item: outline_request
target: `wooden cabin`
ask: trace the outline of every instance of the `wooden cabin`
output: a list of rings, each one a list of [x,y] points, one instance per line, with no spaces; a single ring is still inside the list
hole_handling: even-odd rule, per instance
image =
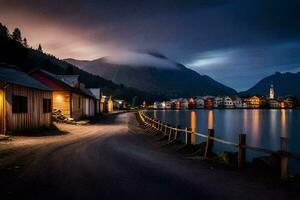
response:
[[[99,114],[101,112],[100,110],[100,106],[101,92],[100,88],[91,88],[89,89],[91,93],[92,93],[95,98],[96,105],[95,106],[95,114]]]
[[[52,126],[51,114],[52,100],[52,93],[51,89],[29,76],[25,73],[20,71],[15,67],[3,64],[0,64],[0,134],[8,134],[12,132],[16,132],[28,130],[38,129]]]
[[[56,75],[40,69],[36,69],[30,72],[30,74],[32,77],[53,90],[53,109],[61,110],[63,114],[67,117],[72,118],[75,120],[79,120],[85,116],[86,104],[85,98],[93,98],[86,93],[80,89],[79,75]]]

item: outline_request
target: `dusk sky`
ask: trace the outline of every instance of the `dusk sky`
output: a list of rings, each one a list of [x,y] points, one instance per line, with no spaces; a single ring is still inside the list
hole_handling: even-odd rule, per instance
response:
[[[0,0],[0,22],[8,26],[10,30],[19,27],[31,46],[35,48],[41,43],[45,51],[60,58],[93,59],[105,56],[115,56],[122,52],[130,52],[148,49],[154,49],[162,53],[171,59],[180,62],[202,74],[206,74],[219,81],[239,91],[249,88],[262,78],[277,71],[283,72],[288,71],[296,72],[300,71],[300,1],[278,0],[242,0],[238,1],[216,0],[167,0],[161,1],[131,0],[125,1],[108,0],[104,1],[82,0],[76,0],[72,1],[60,0],[43,1],[39,0]]]

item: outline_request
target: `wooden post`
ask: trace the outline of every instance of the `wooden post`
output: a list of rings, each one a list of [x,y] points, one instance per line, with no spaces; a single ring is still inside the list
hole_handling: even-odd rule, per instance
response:
[[[177,139],[178,135],[178,133],[181,127],[178,125],[175,133],[175,139]]]
[[[169,134],[168,141],[170,141],[172,136],[173,129],[172,128],[174,127],[170,126]]]
[[[185,133],[186,137],[186,144],[189,145],[191,144],[191,132],[187,132],[193,130],[190,128],[185,128],[185,131],[186,135]]]
[[[161,123],[161,121],[158,121],[157,127],[158,133],[160,131]]]
[[[288,155],[287,157],[286,153],[288,150],[288,138],[284,137],[280,137],[281,149],[281,179],[283,180],[287,180],[288,178]]]
[[[238,168],[243,168],[245,166],[246,154],[246,149],[242,146],[246,145],[246,134],[239,134],[239,144],[238,159]]]
[[[213,146],[213,140],[211,140],[211,137],[214,137],[214,129],[208,129],[208,133],[207,137],[205,150],[204,157],[205,158],[206,158],[211,154]]]

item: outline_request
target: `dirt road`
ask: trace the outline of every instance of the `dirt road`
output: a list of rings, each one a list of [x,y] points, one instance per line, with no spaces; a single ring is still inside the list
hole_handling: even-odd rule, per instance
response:
[[[69,133],[63,135],[36,137],[12,137],[12,141],[0,142],[0,181],[1,199],[18,199],[22,198],[35,199],[195,199],[296,199],[298,193],[285,184],[275,183],[270,180],[258,177],[250,176],[240,171],[216,168],[204,161],[185,158],[165,147],[152,136],[143,133],[143,129],[138,126],[133,113],[125,113],[99,120],[92,124],[83,126],[63,125],[58,125],[59,129]]]

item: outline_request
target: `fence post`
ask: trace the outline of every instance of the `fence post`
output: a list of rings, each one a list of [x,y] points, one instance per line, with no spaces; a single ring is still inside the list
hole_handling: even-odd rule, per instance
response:
[[[281,179],[283,180],[287,180],[288,178],[288,155],[287,157],[286,153],[288,150],[288,138],[286,137],[280,137],[281,149]]]
[[[175,138],[176,140],[178,136],[178,133],[181,127],[179,125],[176,127]]]
[[[185,128],[185,130],[186,140],[185,140],[187,145],[190,145],[191,143],[191,132],[187,132],[193,130],[190,128]]]
[[[169,135],[168,140],[169,142],[171,140],[173,129],[172,130],[173,126],[170,125]]]
[[[245,166],[246,154],[246,148],[244,147],[246,144],[246,134],[239,134],[239,144],[238,159],[238,168],[243,168]]]
[[[206,158],[211,154],[213,145],[213,140],[209,139],[212,137],[214,137],[214,129],[208,129],[208,133],[207,137],[205,150],[204,157],[205,158]]]

